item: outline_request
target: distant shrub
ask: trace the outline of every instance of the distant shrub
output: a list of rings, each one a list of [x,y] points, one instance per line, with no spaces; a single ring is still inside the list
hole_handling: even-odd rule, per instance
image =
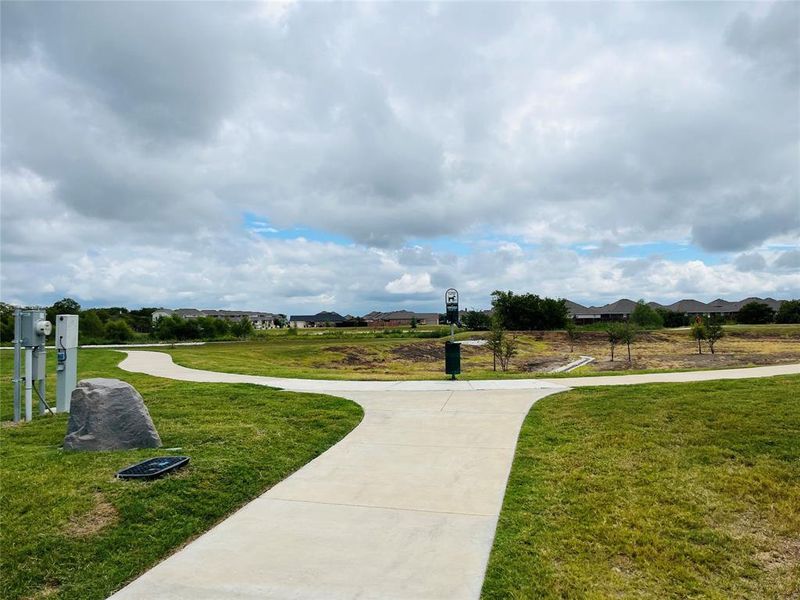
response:
[[[491,317],[489,314],[479,311],[466,311],[463,316],[462,323],[465,328],[472,330],[490,330],[492,323]]]
[[[494,317],[502,328],[515,331],[526,330],[551,330],[563,328],[568,318],[568,310],[564,299],[541,298],[537,295],[528,293],[522,294],[515,294],[511,291],[505,292],[497,290],[492,293],[492,304]]]
[[[630,317],[630,322],[642,328],[651,329],[658,329],[664,326],[663,317],[651,307],[646,304],[643,300],[639,300],[635,308]]]
[[[665,327],[671,328],[688,326],[690,321],[688,316],[683,313],[681,313],[661,308],[656,309],[657,314],[661,317],[664,328]]]
[[[800,300],[788,300],[783,302],[778,311],[775,319],[776,323],[790,324],[795,323],[800,323]]]
[[[765,324],[772,323],[774,319],[774,311],[770,306],[765,303],[754,301],[746,304],[739,311],[736,318],[738,323],[747,324]]]
[[[134,336],[133,330],[126,321],[119,319],[110,321],[105,325],[105,338],[112,343],[124,343],[130,341]]]

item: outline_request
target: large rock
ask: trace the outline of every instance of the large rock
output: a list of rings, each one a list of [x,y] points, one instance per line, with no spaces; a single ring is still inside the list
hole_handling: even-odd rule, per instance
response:
[[[161,447],[161,441],[141,396],[131,385],[120,380],[104,378],[80,380],[71,396],[70,415],[67,432],[63,445],[65,450],[108,450]]]

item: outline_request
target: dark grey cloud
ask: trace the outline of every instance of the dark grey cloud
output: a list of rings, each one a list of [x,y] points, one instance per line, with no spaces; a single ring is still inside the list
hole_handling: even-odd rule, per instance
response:
[[[757,76],[774,75],[784,78],[788,85],[797,86],[800,82],[800,5],[796,2],[775,2],[770,5],[766,15],[759,18],[745,13],[739,14],[730,25],[726,33],[726,42],[736,51],[750,60],[757,69],[753,71]]]
[[[747,253],[739,255],[736,259],[734,264],[738,270],[743,272],[762,271],[768,266],[764,256],[757,252]]]
[[[775,267],[779,269],[792,270],[796,272],[800,272],[800,249],[793,250],[788,250],[780,253],[773,263]]]

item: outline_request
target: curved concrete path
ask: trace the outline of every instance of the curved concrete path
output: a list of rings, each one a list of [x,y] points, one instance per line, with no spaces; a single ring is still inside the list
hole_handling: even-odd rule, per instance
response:
[[[323,599],[478,599],[521,424],[534,401],[567,388],[565,384],[608,385],[664,381],[688,381],[800,373],[800,365],[694,373],[545,380],[385,382],[357,382],[286,379],[201,371],[175,365],[167,353],[131,351],[119,366],[125,370],[188,381],[262,384],[297,391],[329,392],[358,402],[365,410],[364,420],[338,444],[112,596],[116,599],[318,598]]]

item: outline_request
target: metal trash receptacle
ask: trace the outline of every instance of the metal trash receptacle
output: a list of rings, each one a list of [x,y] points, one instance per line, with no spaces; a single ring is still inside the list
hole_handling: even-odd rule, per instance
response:
[[[445,370],[446,374],[454,376],[461,373],[461,347],[460,343],[445,341]]]

